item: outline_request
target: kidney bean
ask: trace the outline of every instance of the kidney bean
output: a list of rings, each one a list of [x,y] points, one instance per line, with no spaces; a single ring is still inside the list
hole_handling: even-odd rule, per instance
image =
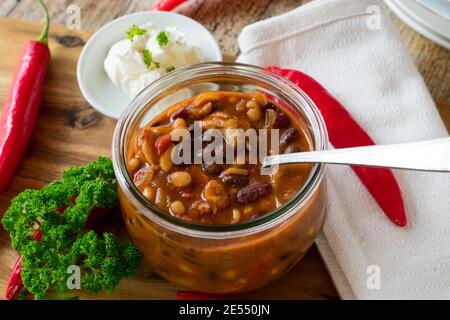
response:
[[[270,109],[273,110],[277,110],[277,109],[276,105],[271,102],[266,103],[262,108],[265,112],[266,111]]]
[[[187,119],[189,115],[188,111],[186,107],[182,107],[173,113],[171,117],[173,121],[174,120],[178,118]]]
[[[242,204],[245,204],[253,202],[262,197],[272,192],[272,187],[270,184],[262,183],[254,183],[240,190],[237,194],[237,201]]]
[[[158,155],[162,155],[169,147],[171,142],[171,138],[170,134],[165,134],[165,135],[158,137],[155,142],[155,146],[157,154]]]
[[[275,120],[274,118],[273,128],[275,129],[279,129],[284,128],[290,125],[290,121],[287,115],[283,112],[279,110],[277,110],[275,114]]]
[[[297,130],[293,128],[289,128],[281,135],[280,142],[281,145],[285,145],[290,143],[296,140],[298,137],[299,136]]]
[[[222,177],[223,182],[232,187],[240,187],[248,184],[250,180],[250,177],[247,175],[226,175]]]
[[[235,187],[240,187],[248,184],[250,180],[249,171],[245,169],[235,167],[231,167],[224,171],[221,176],[223,182],[230,186]]]
[[[216,177],[220,175],[222,172],[224,168],[224,166],[220,164],[213,163],[209,164],[205,163],[202,165],[202,169],[205,174],[212,177]]]

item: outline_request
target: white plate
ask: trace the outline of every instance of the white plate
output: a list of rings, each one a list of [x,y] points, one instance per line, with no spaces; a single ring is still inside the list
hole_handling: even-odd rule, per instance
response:
[[[135,13],[121,17],[108,23],[95,33],[88,41],[84,47],[79,58],[77,69],[77,77],[79,86],[84,97],[90,105],[100,112],[112,118],[118,119],[131,100],[121,89],[112,83],[104,70],[104,60],[111,46],[116,42],[126,37],[126,32],[132,24],[141,25],[149,21],[154,23],[161,28],[172,26],[176,26],[187,35],[187,39],[188,43],[199,48],[207,61],[222,61],[222,57],[220,49],[216,41],[210,32],[199,23],[187,17],[175,13],[154,11]]]
[[[427,2],[415,0],[385,0],[385,2],[396,15],[412,28],[430,40],[450,50],[450,21],[444,17],[447,16],[448,12],[445,7],[441,7],[443,0],[427,0]]]

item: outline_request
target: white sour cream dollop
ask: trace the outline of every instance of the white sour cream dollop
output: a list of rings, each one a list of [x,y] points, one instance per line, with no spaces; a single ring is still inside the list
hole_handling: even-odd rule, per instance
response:
[[[175,27],[168,27],[164,29],[160,29],[150,22],[138,28],[146,31],[144,35],[135,35],[132,40],[126,39],[117,42],[111,47],[107,56],[104,62],[104,68],[112,82],[121,88],[131,99],[152,82],[173,69],[205,61],[203,56],[199,48],[189,45],[186,39],[186,35]],[[158,41],[158,35],[164,32],[167,37],[167,42]],[[148,60],[144,61],[144,53],[150,53],[152,63],[148,64]]]

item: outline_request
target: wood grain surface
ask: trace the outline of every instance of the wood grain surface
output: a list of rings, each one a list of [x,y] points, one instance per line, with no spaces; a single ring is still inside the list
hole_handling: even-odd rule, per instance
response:
[[[62,171],[69,166],[85,164],[100,155],[111,155],[111,140],[116,121],[102,116],[88,105],[81,96],[76,79],[76,63],[83,44],[89,36],[88,32],[78,30],[69,32],[64,28],[52,27],[50,37],[52,59],[44,90],[38,123],[26,153],[12,184],[7,191],[0,196],[0,216],[6,210],[12,197],[26,188],[40,188],[52,180],[59,178]],[[234,298],[259,299],[332,299],[338,296],[316,249],[314,247],[303,260],[288,274],[272,285]],[[4,101],[17,58],[24,43],[38,34],[42,24],[0,18],[0,29],[5,32],[0,33],[0,48],[8,48],[8,50],[0,50],[0,59],[5,62],[0,65],[0,99]],[[83,298],[146,299],[174,299],[176,291],[182,289],[166,281],[156,274],[144,263],[137,277],[123,281],[113,295],[97,295],[79,294]],[[0,226],[0,298],[4,298],[5,288],[17,255],[11,248],[8,234]],[[124,230],[120,228],[115,231],[122,237],[126,237]],[[11,44],[11,37],[16,40]]]
[[[91,33],[81,30],[70,30],[55,25],[65,25],[68,18],[67,8],[71,5],[77,5],[81,10],[81,27],[86,30],[96,30],[107,22],[127,13],[145,10],[155,1],[147,0],[54,0],[47,1],[52,21],[50,45],[53,57],[46,82],[38,124],[29,147],[11,186],[0,198],[0,216],[6,210],[12,197],[25,188],[38,188],[59,177],[62,170],[72,165],[81,165],[96,158],[99,154],[110,155],[111,137],[116,121],[103,116],[91,108],[82,97],[76,82],[76,64],[80,50]],[[192,0],[193,4],[181,7],[178,11],[191,17],[205,25],[214,35],[219,42],[226,60],[234,60],[239,53],[236,39],[244,25],[291,10],[308,1],[296,0],[254,0],[246,1],[224,0]],[[302,261],[290,272],[272,285],[237,297],[251,299],[339,299],[338,295],[319,255],[314,246]],[[446,125],[450,129],[450,52],[422,37],[393,16],[403,38],[438,107]],[[4,101],[15,65],[21,49],[26,41],[40,34],[41,24],[9,19],[0,19],[0,62],[0,101]],[[147,265],[143,265],[138,275],[121,283],[116,293],[110,296],[81,294],[83,298],[145,299],[172,299],[179,288],[153,273]],[[40,21],[42,17],[33,0],[3,0],[0,4],[0,16],[24,20]],[[9,235],[0,227],[0,298],[4,297],[5,287],[17,254],[10,248]],[[126,236],[120,228],[119,234]]]

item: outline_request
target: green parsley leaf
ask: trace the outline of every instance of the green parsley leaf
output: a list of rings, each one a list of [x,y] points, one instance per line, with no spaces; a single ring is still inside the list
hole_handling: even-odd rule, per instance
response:
[[[175,70],[175,67],[173,66],[168,67],[166,68],[166,72],[168,73]]]
[[[162,48],[167,45],[168,41],[169,41],[168,37],[167,32],[163,31],[161,31],[157,36],[156,38],[159,45]]]
[[[147,30],[145,29],[140,28],[134,24],[128,29],[128,30],[126,33],[128,38],[131,42],[133,41],[135,36],[145,35],[147,32]]]
[[[144,62],[148,68],[152,70],[160,67],[160,63],[156,61],[153,61],[152,54],[148,49],[144,49],[143,52],[143,58]]]
[[[147,50],[149,49],[144,49],[143,52],[143,58],[144,62],[148,68],[149,67],[152,63],[152,55],[151,51]]]

